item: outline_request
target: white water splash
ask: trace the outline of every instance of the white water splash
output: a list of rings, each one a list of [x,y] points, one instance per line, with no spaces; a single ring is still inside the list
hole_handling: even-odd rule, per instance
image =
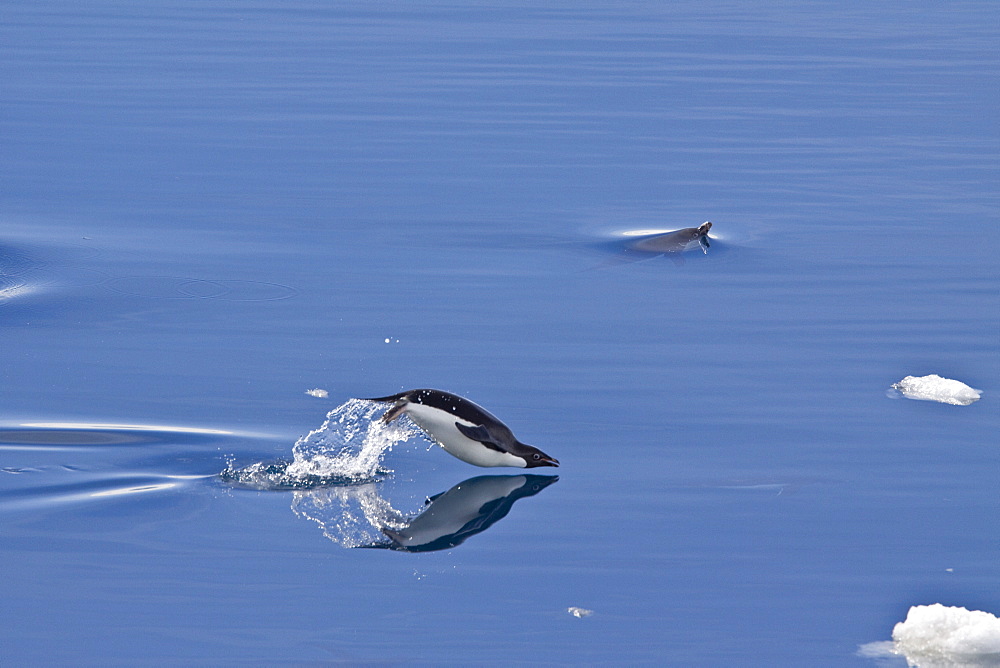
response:
[[[262,490],[295,489],[308,489],[332,485],[355,485],[374,481],[382,474],[392,472],[380,468],[384,456],[395,444],[422,433],[405,415],[387,425],[376,416],[386,408],[382,403],[356,399],[351,399],[328,413],[322,425],[297,441],[293,447],[293,462],[260,462],[238,469],[231,464],[222,474],[222,478],[239,486]]]
[[[385,410],[384,404],[356,399],[351,399],[329,412],[322,425],[297,441],[293,448],[294,460],[284,473],[291,478],[347,478],[359,480],[372,480],[379,472],[383,457],[396,443],[408,440],[420,432],[409,420],[398,419],[389,425],[376,418],[376,414]]]

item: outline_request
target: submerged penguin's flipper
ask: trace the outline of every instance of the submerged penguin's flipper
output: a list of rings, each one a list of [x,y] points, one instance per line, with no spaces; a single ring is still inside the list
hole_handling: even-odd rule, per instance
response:
[[[507,450],[500,446],[489,432],[487,428],[481,425],[475,426],[471,426],[456,422],[455,426],[462,434],[471,439],[479,442],[491,449],[501,452],[507,452]]]

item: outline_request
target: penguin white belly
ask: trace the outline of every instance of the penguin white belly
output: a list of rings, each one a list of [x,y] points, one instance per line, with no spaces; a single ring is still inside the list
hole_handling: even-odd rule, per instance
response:
[[[457,429],[454,423],[459,422],[465,425],[476,426],[469,422],[461,419],[446,411],[411,402],[406,405],[404,412],[423,430],[448,453],[465,462],[482,467],[526,467],[526,462],[522,458],[487,447],[481,443],[468,438]]]

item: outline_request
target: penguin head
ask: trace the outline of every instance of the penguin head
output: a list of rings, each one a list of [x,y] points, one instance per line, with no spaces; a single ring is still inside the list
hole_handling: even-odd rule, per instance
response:
[[[521,444],[524,448],[524,452],[519,454],[526,462],[525,468],[531,468],[547,466],[558,467],[560,462],[554,458],[549,456],[532,446]]]

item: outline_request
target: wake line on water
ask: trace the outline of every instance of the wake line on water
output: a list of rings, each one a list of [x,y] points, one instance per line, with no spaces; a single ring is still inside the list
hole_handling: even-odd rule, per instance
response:
[[[376,481],[392,472],[382,467],[384,456],[397,443],[408,440],[421,433],[417,427],[405,417],[387,425],[375,416],[386,408],[380,403],[357,399],[351,399],[328,413],[322,425],[297,441],[292,449],[293,461],[259,462],[237,469],[231,461],[221,476],[226,481],[241,487],[264,490],[307,489],[326,486],[359,485]]]

